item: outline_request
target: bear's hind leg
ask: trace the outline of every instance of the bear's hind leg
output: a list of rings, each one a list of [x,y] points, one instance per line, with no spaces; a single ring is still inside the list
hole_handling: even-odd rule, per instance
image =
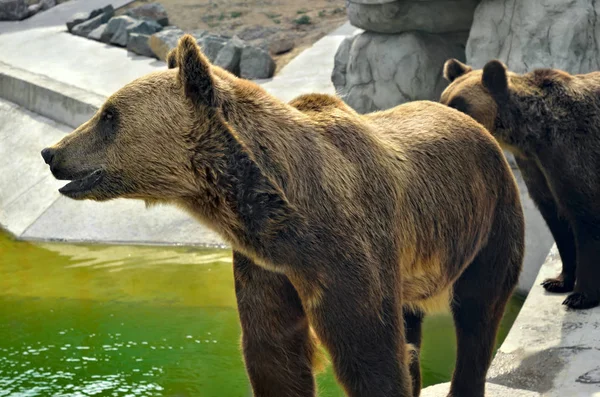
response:
[[[454,288],[454,298],[451,305],[457,336],[457,358],[449,395],[451,397],[484,397],[486,375],[490,365],[498,328],[506,305],[517,283],[522,264],[524,251],[524,241],[523,218],[510,209],[498,214],[487,243],[455,283]]]
[[[567,297],[563,303],[571,309],[587,309],[595,307],[600,304],[600,218],[591,214],[588,214],[581,217],[576,223],[577,254],[578,258],[576,273],[576,283],[574,292]]]
[[[404,309],[405,332],[406,336],[406,341],[409,346],[409,369],[412,381],[413,393],[413,397],[419,397],[422,385],[420,366],[420,351],[422,336],[422,324],[424,316],[422,312],[416,312],[410,309]]]
[[[515,158],[527,187],[528,192],[544,219],[553,236],[559,252],[563,266],[562,271],[557,277],[547,279],[542,282],[544,289],[552,293],[563,293],[572,291],[575,284],[576,260],[576,250],[574,233],[569,222],[565,217],[561,215],[555,199],[549,187],[545,176],[535,161],[515,156]]]
[[[255,397],[315,397],[316,388],[312,369],[316,346],[315,341],[309,331],[309,324],[296,291],[286,276],[262,269],[240,253],[234,252],[234,267],[235,285],[239,314],[242,327],[242,340],[245,363]]]

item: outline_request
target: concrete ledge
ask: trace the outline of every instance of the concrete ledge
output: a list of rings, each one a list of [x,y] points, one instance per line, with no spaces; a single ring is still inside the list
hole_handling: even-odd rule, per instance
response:
[[[45,76],[29,72],[4,63],[0,62],[0,97],[5,99],[26,109],[73,128],[77,127],[88,120],[104,102],[105,98],[99,95],[56,81]]]
[[[568,294],[549,294],[539,285],[544,279],[557,276],[563,267],[555,244],[541,268],[525,302],[507,337],[495,356],[488,374],[487,397],[600,397],[600,307],[588,310],[578,311],[569,310],[561,303]],[[448,389],[448,384],[431,386],[423,390],[422,397],[433,397],[444,396]]]

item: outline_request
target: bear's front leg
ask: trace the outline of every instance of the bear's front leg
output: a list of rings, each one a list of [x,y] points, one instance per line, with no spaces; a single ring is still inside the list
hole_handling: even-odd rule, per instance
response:
[[[316,388],[312,368],[316,345],[309,331],[309,324],[296,291],[286,276],[265,270],[240,253],[234,252],[234,266],[235,286],[242,331],[243,352],[247,372],[249,376],[255,397],[314,397]]]
[[[399,293],[395,291],[383,292],[384,287],[374,280],[368,280],[374,275],[360,271],[355,274],[342,274],[337,277],[324,277],[326,285],[316,290],[311,290],[315,278],[311,276],[303,279],[289,276],[301,296],[311,322],[321,342],[325,345],[331,356],[336,377],[349,397],[412,397],[412,383],[408,367],[409,359],[405,341],[403,317]]]

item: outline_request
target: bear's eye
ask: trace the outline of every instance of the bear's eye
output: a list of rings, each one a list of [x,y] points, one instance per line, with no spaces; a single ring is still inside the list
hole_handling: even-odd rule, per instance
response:
[[[106,111],[105,109],[103,113],[102,114],[102,118],[105,120],[109,121],[113,119],[114,118],[114,114],[112,110],[108,109]]]

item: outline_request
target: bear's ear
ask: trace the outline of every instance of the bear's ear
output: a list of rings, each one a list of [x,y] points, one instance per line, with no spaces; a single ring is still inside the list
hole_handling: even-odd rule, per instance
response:
[[[177,49],[175,48],[171,50],[170,50],[167,55],[167,63],[168,69],[172,69],[177,67]]]
[[[508,94],[508,79],[506,66],[501,62],[497,60],[491,60],[483,67],[482,82],[483,86],[494,96],[503,96]]]
[[[179,68],[179,78],[184,90],[185,94],[193,103],[205,105],[211,107],[216,107],[216,92],[215,85],[211,70],[210,64],[208,60],[201,51],[193,36],[186,34],[179,41],[176,51],[176,63]]]
[[[450,59],[445,62],[443,69],[443,75],[445,79],[451,83],[457,78],[473,70],[471,67],[461,62],[456,59]]]

